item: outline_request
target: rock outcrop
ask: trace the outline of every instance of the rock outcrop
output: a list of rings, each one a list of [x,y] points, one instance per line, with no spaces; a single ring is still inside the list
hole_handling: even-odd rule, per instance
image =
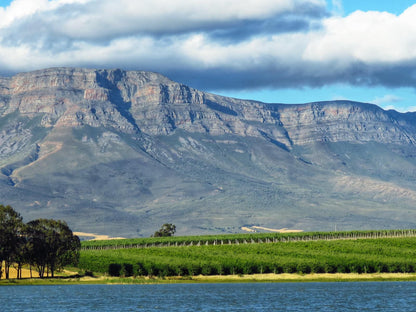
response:
[[[215,135],[232,134],[257,137],[266,136],[287,146],[294,144],[300,145],[320,141],[338,142],[351,141],[407,144],[415,142],[413,125],[404,119],[396,118],[374,105],[342,101],[315,103],[300,105],[289,105],[267,104],[222,97],[202,92],[172,81],[161,75],[154,73],[134,71],[81,69],[69,68],[54,68],[28,73],[19,74],[9,79],[3,77],[0,81],[0,110],[2,117],[15,111],[28,116],[43,114],[43,126],[76,127],[86,125],[111,127],[129,133],[139,130],[150,135],[167,135],[178,129]]]

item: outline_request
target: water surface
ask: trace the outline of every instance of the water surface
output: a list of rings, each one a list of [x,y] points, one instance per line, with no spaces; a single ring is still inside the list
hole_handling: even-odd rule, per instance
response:
[[[184,284],[162,285],[75,285],[53,286],[8,286],[0,287],[0,310],[9,312],[52,311],[161,311],[336,311],[416,311],[416,282],[344,282],[342,283],[255,283],[233,284]]]

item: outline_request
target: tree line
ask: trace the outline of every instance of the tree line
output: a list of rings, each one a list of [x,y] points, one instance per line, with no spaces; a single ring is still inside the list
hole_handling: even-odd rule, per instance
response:
[[[39,219],[24,223],[22,216],[10,206],[0,205],[0,279],[2,278],[4,265],[5,278],[9,280],[9,272],[12,265],[17,271],[17,278],[22,278],[22,265],[29,265],[31,274],[34,267],[41,278],[48,276],[54,277],[54,273],[65,265],[76,264],[79,259],[79,252],[81,245],[79,238],[73,234],[67,224],[63,221],[48,219]]]

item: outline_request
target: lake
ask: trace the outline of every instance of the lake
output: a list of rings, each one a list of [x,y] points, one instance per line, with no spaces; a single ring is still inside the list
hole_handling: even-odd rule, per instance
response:
[[[231,284],[180,284],[158,285],[75,285],[53,286],[8,286],[0,287],[0,310],[9,312],[40,311],[46,312],[51,311],[98,311],[102,312],[109,311],[412,311],[416,309],[416,282],[344,282],[340,283],[253,283]]]

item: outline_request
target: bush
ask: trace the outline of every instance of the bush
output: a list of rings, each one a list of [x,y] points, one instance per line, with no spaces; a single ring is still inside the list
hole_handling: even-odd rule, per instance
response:
[[[187,267],[188,273],[190,276],[194,276],[202,274],[202,269],[200,265],[195,263],[189,263]]]
[[[121,269],[121,265],[116,263],[111,263],[109,266],[108,270],[108,274],[111,276],[118,276],[116,277],[120,276]]]
[[[158,274],[156,274],[160,277],[173,276],[175,274],[174,271],[169,264],[160,264],[157,266],[158,270]]]
[[[263,273],[263,265],[256,264],[252,263],[245,263],[242,269],[244,274],[250,274]]]
[[[201,274],[206,276],[213,275],[212,272],[212,267],[207,263],[206,263],[202,265]]]
[[[336,266],[334,264],[330,263],[325,263],[324,268],[325,273],[336,273]]]
[[[157,276],[159,272],[158,269],[154,263],[148,262],[149,263],[145,263],[144,268],[145,274],[143,275],[152,276]]]
[[[309,264],[305,263],[298,263],[297,268],[296,266],[297,273],[303,274],[307,274],[311,273],[311,268]]]
[[[350,272],[352,273],[356,273],[360,274],[363,273],[363,265],[359,263],[354,264],[353,262],[349,267],[350,267]]]
[[[130,277],[134,275],[133,265],[128,263],[123,263],[121,270],[121,275],[125,277]]]
[[[296,263],[284,263],[282,267],[283,267],[283,272],[286,273],[296,273],[297,271],[297,267]]]
[[[145,268],[143,264],[140,261],[138,264],[137,262],[135,273],[138,276],[143,276],[148,275],[145,273],[147,273]]]
[[[325,273],[325,269],[323,265],[321,263],[317,262],[312,262],[310,265],[311,272],[309,273]]]
[[[350,271],[348,265],[347,265],[343,263],[338,263],[336,266],[336,272],[339,273],[349,273]]]
[[[270,272],[277,274],[279,274],[283,273],[283,267],[281,265],[277,264],[272,264],[274,265],[270,266]]]
[[[185,265],[181,264],[174,266],[174,274],[177,276],[185,276],[189,275],[189,273],[188,269]]]

